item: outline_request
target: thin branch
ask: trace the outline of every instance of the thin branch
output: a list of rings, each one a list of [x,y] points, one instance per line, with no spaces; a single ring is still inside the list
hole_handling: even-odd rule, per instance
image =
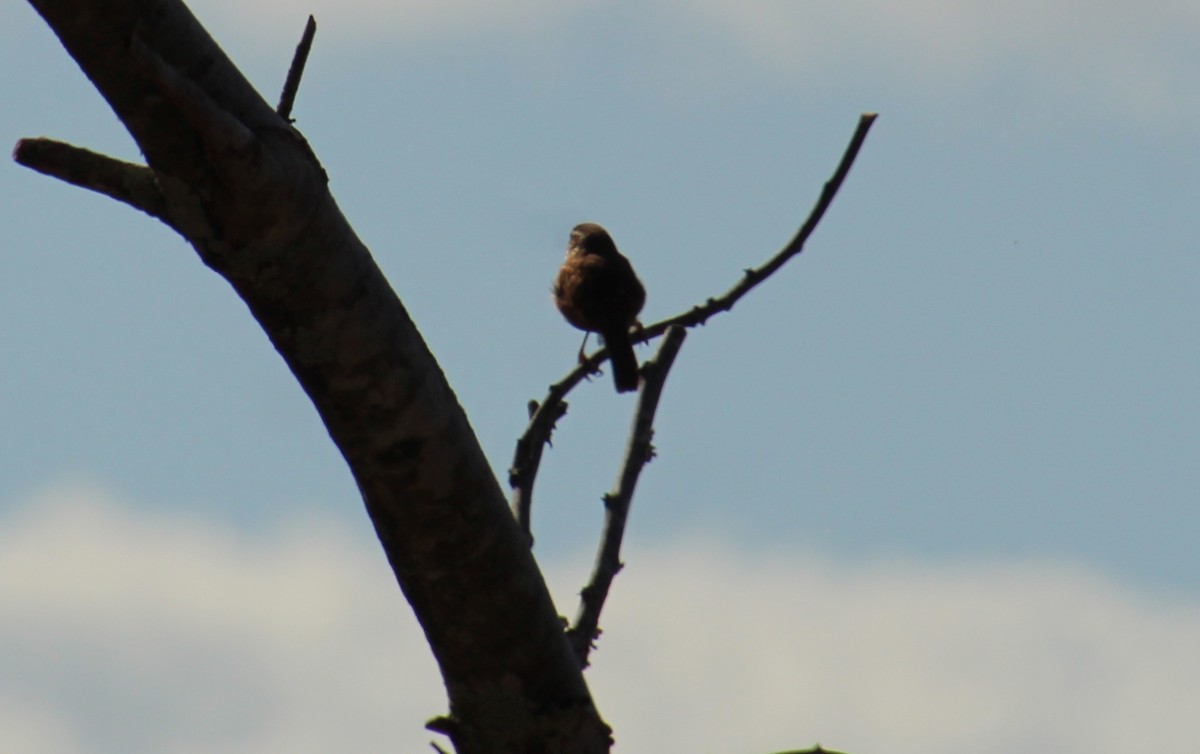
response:
[[[802,252],[805,243],[827,211],[852,167],[870,129],[877,117],[878,113],[863,113],[835,172],[825,184],[819,197],[806,220],[786,246],[772,258],[758,267],[744,270],[742,279],[721,296],[710,298],[702,305],[698,305],[685,312],[657,322],[632,335],[633,343],[647,342],[660,335],[673,325],[692,327],[705,324],[709,318],[720,312],[730,311],[738,300],[779,269],[788,261]],[[607,357],[607,350],[600,349],[578,365],[560,384],[569,384],[567,391],[589,374],[594,372]]]
[[[581,665],[586,667],[588,654],[599,634],[599,617],[614,577],[621,568],[620,549],[635,487],[643,467],[653,458],[653,422],[666,378],[686,336],[686,328],[676,326],[669,329],[656,354],[643,368],[644,382],[640,392],[638,405],[617,484],[614,490],[604,496],[606,513],[605,524],[591,578],[582,591],[578,614],[568,633],[568,638]]]
[[[848,174],[864,142],[868,132],[877,117],[877,113],[864,113],[860,117],[857,127],[835,172],[825,184],[819,197],[805,222],[787,245],[773,257],[759,267],[745,270],[741,280],[721,296],[709,299],[705,304],[697,306],[686,312],[653,324],[634,337],[634,342],[644,342],[660,335],[673,325],[691,327],[703,324],[716,313],[731,310],[737,301],[779,269],[792,258],[802,252],[805,243],[820,222]]]
[[[848,174],[876,117],[877,113],[864,113],[860,117],[857,127],[832,177],[826,182],[816,203],[798,232],[780,252],[759,267],[746,270],[741,280],[725,293],[685,312],[655,323],[632,335],[633,343],[645,342],[664,333],[673,325],[692,327],[703,324],[716,313],[730,310],[739,299],[801,252],[806,241],[821,220]],[[531,542],[530,525],[532,490],[544,445],[549,443],[556,421],[566,413],[565,397],[577,385],[597,370],[608,357],[607,349],[600,347],[558,382],[551,385],[546,396],[533,414],[525,432],[518,441],[510,471],[510,485],[513,489],[513,510]]]
[[[315,17],[309,15],[301,40],[298,44],[290,67],[285,82],[276,111],[288,123],[295,122],[291,115],[299,86],[315,35],[316,27]]]
[[[519,439],[509,471],[509,483],[513,491],[511,507],[515,516],[531,547],[533,543],[531,517],[533,487],[544,449],[550,442],[550,437],[557,421],[567,412],[567,402],[553,399],[545,410],[535,401],[529,402],[530,420],[525,431]]]
[[[166,214],[166,201],[159,188],[154,172],[146,166],[123,161],[66,143],[46,138],[26,138],[18,141],[13,152],[13,159],[19,164],[76,186],[94,191],[127,204],[175,227]]]
[[[607,358],[608,350],[602,347],[591,355],[588,359],[558,382],[551,385],[543,402],[530,401],[531,417],[526,429],[517,442],[512,463],[509,469],[509,484],[513,491],[511,502],[512,510],[532,546],[531,517],[532,493],[544,447],[551,444],[551,436],[558,420],[567,413],[568,405],[564,398],[577,385],[598,371],[599,367]]]
[[[533,488],[544,448],[551,443],[551,436],[558,420],[567,413],[568,405],[564,398],[574,387],[596,372],[607,356],[607,349],[601,347],[583,363],[558,382],[551,385],[545,398],[540,404],[536,401],[530,401],[531,417],[529,423],[517,442],[512,463],[509,469],[509,483],[512,490],[511,509],[531,545],[533,541],[531,525],[531,515]]]

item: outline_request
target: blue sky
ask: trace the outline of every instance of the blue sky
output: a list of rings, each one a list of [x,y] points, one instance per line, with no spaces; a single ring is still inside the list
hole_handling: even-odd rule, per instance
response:
[[[632,515],[629,566],[615,587],[635,597],[674,574],[667,552],[763,581],[763,605],[843,604],[846,623],[877,619],[880,595],[904,594],[957,615],[979,616],[968,605],[1012,604],[1004,620],[1037,619],[1039,590],[1079,598],[1079,613],[1065,612],[1054,641],[1007,645],[996,620],[940,624],[948,642],[974,637],[1041,668],[1088,645],[1077,687],[1104,688],[1113,656],[1166,674],[1145,693],[1194,709],[1200,684],[1171,670],[1198,662],[1195,643],[1138,656],[1199,624],[1200,358],[1195,218],[1200,10],[1185,2],[972,4],[959,2],[523,3],[248,3],[195,1],[190,7],[269,100],[274,101],[307,12],[316,12],[320,29],[294,114],[329,173],[336,198],[391,280],[445,369],[498,473],[506,467],[529,400],[571,366],[578,337],[549,304],[549,287],[571,225],[589,219],[606,225],[648,287],[647,322],[719,293],[785,242],[807,213],[863,110],[881,114],[846,186],[803,254],[729,313],[691,334],[672,374],[656,428],[659,456],[644,473]],[[0,574],[25,569],[47,580],[38,600],[0,590],[13,611],[75,598],[56,582],[37,542],[60,511],[89,510],[115,539],[94,555],[127,550],[142,518],[166,532],[209,531],[194,558],[251,543],[286,553],[295,525],[333,532],[329,552],[366,551],[362,572],[383,571],[372,600],[394,599],[350,477],[303,395],[233,293],[168,229],[123,206],[10,165],[0,171],[5,253],[0,256],[0,424],[0,526],[31,560],[0,560]],[[543,467],[534,516],[539,553],[557,574],[587,560],[633,406],[603,379],[578,390]],[[0,11],[0,130],[9,140],[42,134],[135,160],[136,147],[32,10],[12,3]],[[120,732],[88,728],[88,704],[67,699],[38,666],[23,669],[39,692],[1,694],[63,720],[96,751],[139,749]],[[855,696],[863,714],[803,707],[813,724],[763,747],[841,742],[822,731],[885,731],[894,751],[909,750],[881,712]],[[1062,751],[1103,751],[1125,731],[1074,739],[1082,724],[1060,721]],[[937,652],[903,647],[916,686],[942,678]],[[986,726],[964,724],[945,748],[999,743]],[[923,633],[916,607],[887,615],[892,638]],[[989,700],[996,664],[955,682]],[[1013,707],[1007,722],[1050,738],[1052,724]],[[730,600],[746,587],[701,586],[680,578],[688,594]],[[650,598],[624,625],[671,625],[683,611],[652,618]],[[1117,615],[1140,628],[1103,631],[1075,615]],[[1113,697],[1103,703],[1132,727],[1137,704]],[[1147,721],[1169,746],[1196,733]],[[144,751],[189,737],[166,723]],[[416,716],[439,712],[436,682]],[[146,551],[144,569],[166,568],[170,557]],[[971,696],[947,681],[930,698]],[[201,583],[223,584],[221,573],[202,571]]]

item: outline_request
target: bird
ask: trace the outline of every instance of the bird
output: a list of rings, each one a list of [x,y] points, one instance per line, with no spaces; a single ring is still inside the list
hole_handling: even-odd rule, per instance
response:
[[[645,302],[646,292],[627,258],[620,253],[608,232],[596,223],[580,223],[571,232],[565,258],[558,272],[553,288],[554,302],[567,322],[586,333],[595,332],[602,337],[609,352],[616,391],[620,393],[638,390],[639,370],[630,335],[630,328],[638,324],[638,316]],[[579,361],[583,361],[587,334],[579,351]]]

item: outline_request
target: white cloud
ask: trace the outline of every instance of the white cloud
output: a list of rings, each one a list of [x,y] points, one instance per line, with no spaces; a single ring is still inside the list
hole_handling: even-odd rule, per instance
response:
[[[62,714],[48,705],[33,703],[17,695],[0,693],[0,743],[6,751],[57,754],[73,754],[85,752],[87,748],[80,745],[64,727]]]
[[[630,751],[771,751],[815,741],[850,751],[1001,753],[1022,750],[1069,752],[1116,752],[1139,748],[1186,749],[1199,730],[1190,711],[1200,703],[1200,603],[1149,599],[1081,570],[1041,563],[942,568],[899,563],[844,568],[810,558],[741,554],[718,547],[694,545],[632,555],[618,583],[592,682],[617,730],[642,737]],[[661,726],[636,725],[662,699],[670,699],[671,715],[650,714]],[[706,720],[703,730],[687,726],[687,720]]]
[[[1189,750],[1199,730],[1193,715],[1200,701],[1200,600],[1144,595],[1078,568],[1040,563],[937,567],[908,563],[848,566],[780,553],[745,554],[708,542],[631,551],[615,588],[589,679],[603,712],[616,729],[617,751],[767,752],[816,742],[849,751],[1006,753],[1015,750],[1096,752]],[[250,536],[185,515],[131,509],[91,489],[54,491],[21,504],[0,523],[0,750],[58,754],[80,752],[428,751],[423,720],[445,709],[439,680],[422,638],[370,536],[328,522],[306,521],[269,536]],[[571,594],[585,569],[576,564],[551,568],[559,594]]]
[[[92,489],[55,490],[23,505],[0,525],[0,717],[55,721],[20,734],[30,740],[49,731],[67,731],[87,751],[168,752],[311,752],[428,749],[422,721],[444,711],[440,682],[419,629],[399,595],[385,563],[367,539],[328,522],[303,521],[272,537],[250,537],[188,516],[130,509]],[[61,747],[13,748],[6,725],[0,728],[0,751],[74,752],[67,737]]]

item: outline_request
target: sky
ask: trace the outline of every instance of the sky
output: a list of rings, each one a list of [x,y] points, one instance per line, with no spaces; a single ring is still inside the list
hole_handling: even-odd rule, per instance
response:
[[[940,752],[1188,750],[1200,734],[1200,505],[1199,259],[1192,251],[1200,161],[1194,135],[1200,112],[1200,7],[1188,2],[826,2],[423,2],[194,0],[192,10],[269,102],[275,100],[308,12],[320,27],[293,115],[331,177],[331,190],[432,346],[501,479],[531,400],[572,367],[579,334],[553,310],[548,289],[574,223],[604,223],[648,287],[647,323],[719,294],[790,239],[837,163],[861,111],[881,113],[847,182],[804,253],[726,314],[691,332],[670,376],[656,426],[657,456],[638,483],[624,560],[587,678],[622,752],[669,750],[752,754],[820,744],[844,751]],[[55,754],[125,752],[430,751],[422,723],[445,706],[434,663],[378,549],[351,478],[304,395],[234,293],[172,231],[132,209],[8,163],[0,182],[0,534],[0,749]],[[534,505],[535,547],[562,613],[573,615],[634,406],[603,377],[577,389],[543,464]],[[0,133],[10,142],[41,134],[136,161],[136,146],[33,10],[12,2],[0,9]]]

